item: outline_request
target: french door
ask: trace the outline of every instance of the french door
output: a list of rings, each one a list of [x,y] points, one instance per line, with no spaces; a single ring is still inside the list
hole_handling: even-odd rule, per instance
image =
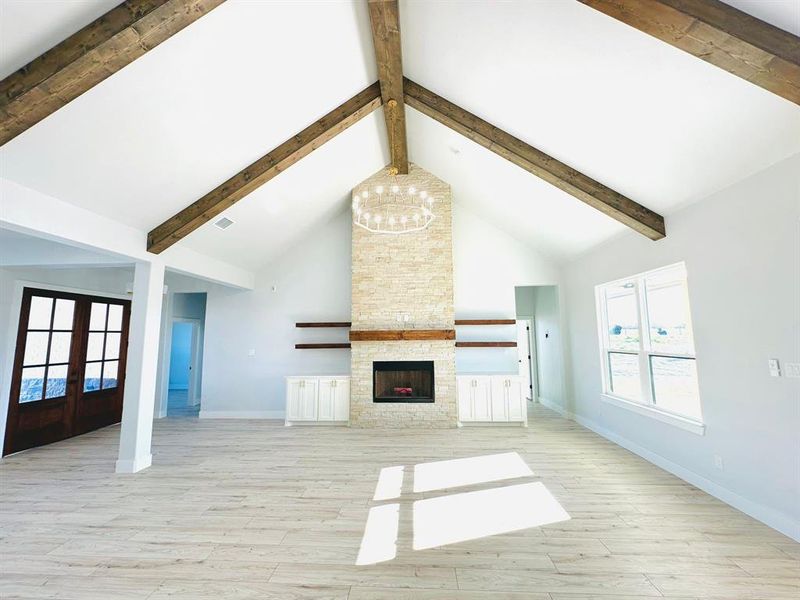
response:
[[[130,308],[130,301],[46,290],[24,288],[11,384],[6,434],[3,455],[64,439],[121,421]]]

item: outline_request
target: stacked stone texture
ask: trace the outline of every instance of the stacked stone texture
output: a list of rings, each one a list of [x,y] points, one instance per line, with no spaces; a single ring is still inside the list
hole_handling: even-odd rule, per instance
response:
[[[408,175],[389,176],[384,170],[358,185],[353,191],[354,197],[365,189],[374,194],[375,187],[381,185],[387,190],[395,184],[427,191],[435,200],[432,208],[436,219],[423,231],[397,235],[373,233],[353,224],[352,245],[352,330],[422,329],[454,329],[454,317],[452,233],[452,202],[450,186],[412,163]],[[395,342],[353,342],[351,354],[351,425],[357,427],[455,427],[456,419],[455,341],[399,341]],[[372,398],[372,362],[378,360],[434,360],[435,403],[373,403]],[[408,321],[396,319],[407,314]]]

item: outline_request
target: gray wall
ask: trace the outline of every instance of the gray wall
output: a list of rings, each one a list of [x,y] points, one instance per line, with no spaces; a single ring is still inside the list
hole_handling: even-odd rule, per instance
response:
[[[666,238],[655,243],[633,233],[619,237],[569,265],[565,270],[567,313],[569,328],[571,400],[565,407],[582,422],[649,457],[775,527],[800,534],[800,379],[769,377],[768,358],[778,358],[785,362],[800,362],[800,276],[798,272],[800,204],[800,154],[668,217]],[[699,387],[706,433],[702,436],[601,401],[601,372],[594,290],[595,285],[681,261],[686,263],[697,360]],[[715,454],[723,458],[723,470],[714,467]]]

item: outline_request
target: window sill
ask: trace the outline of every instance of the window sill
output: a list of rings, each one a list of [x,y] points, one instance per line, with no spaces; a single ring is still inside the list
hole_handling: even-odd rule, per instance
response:
[[[679,428],[701,436],[705,435],[705,424],[688,418],[669,413],[651,406],[645,405],[618,397],[606,394],[601,394],[601,400],[608,403],[674,426]]]

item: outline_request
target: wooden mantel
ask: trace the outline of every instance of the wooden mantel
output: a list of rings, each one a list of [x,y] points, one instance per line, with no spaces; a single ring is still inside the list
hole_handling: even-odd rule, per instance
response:
[[[381,341],[417,341],[421,340],[425,341],[436,340],[455,340],[455,329],[405,329],[403,330],[351,330],[349,336],[350,342]]]

